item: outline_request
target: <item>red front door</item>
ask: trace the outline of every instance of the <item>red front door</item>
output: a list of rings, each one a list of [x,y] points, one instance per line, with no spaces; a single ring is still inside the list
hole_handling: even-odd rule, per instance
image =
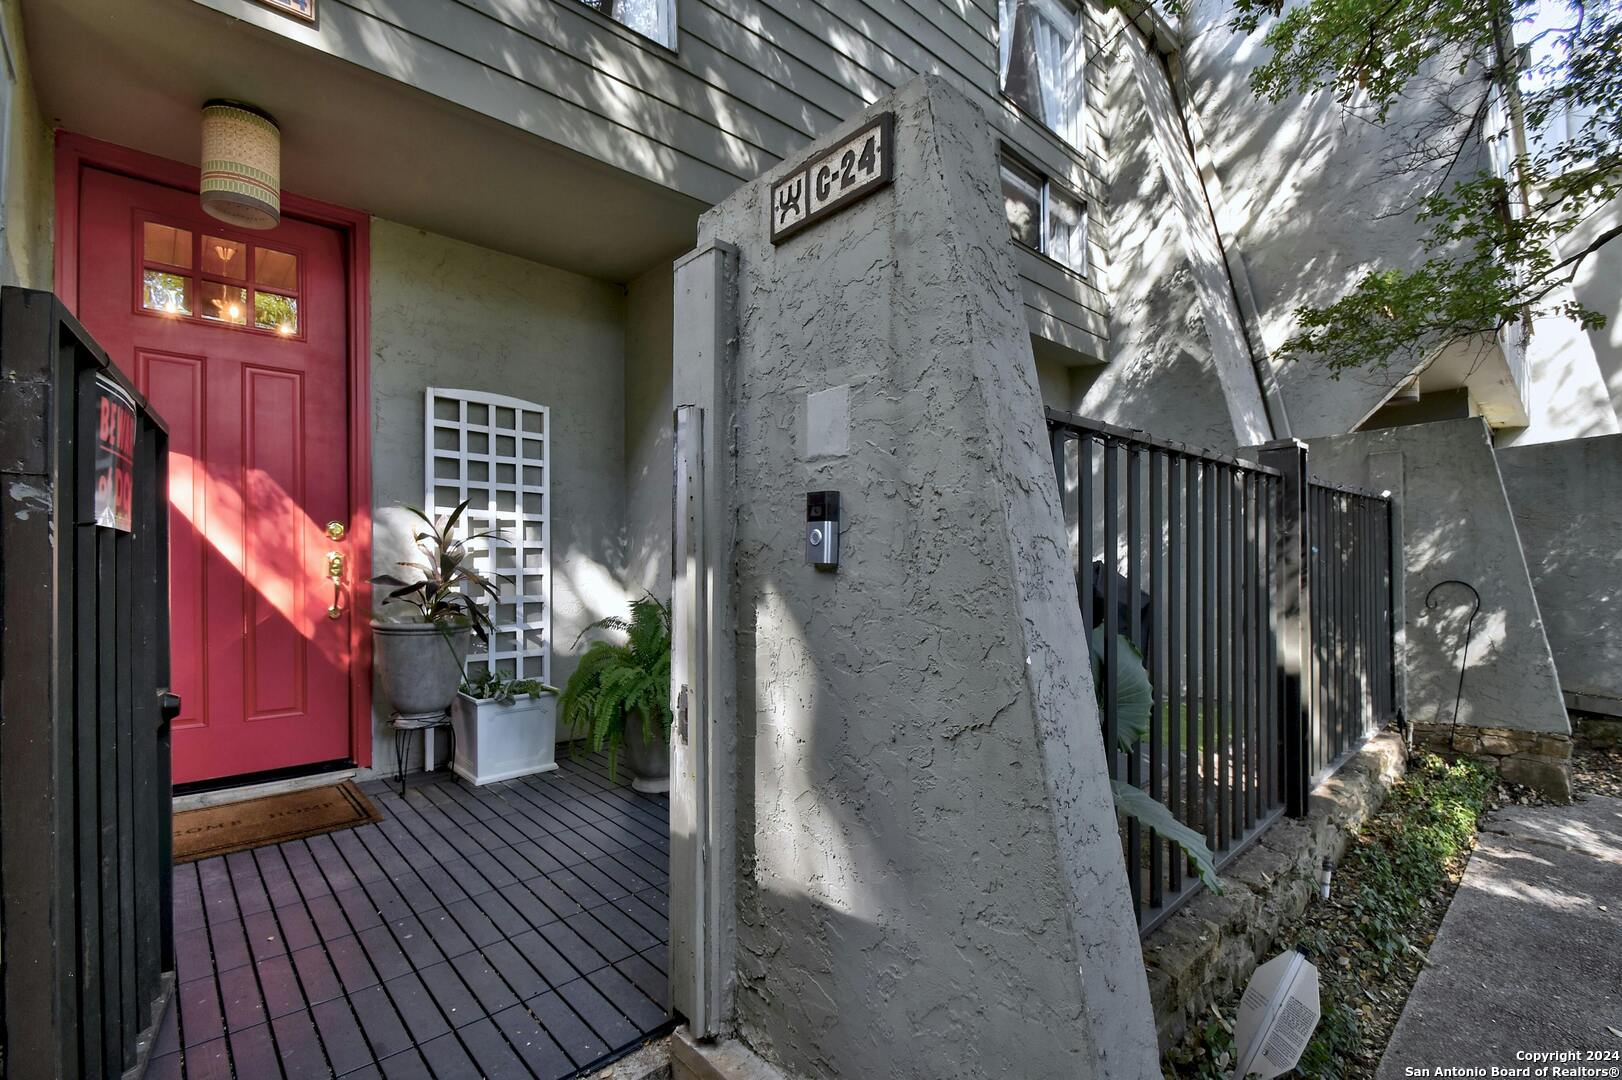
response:
[[[287,219],[275,230],[259,233],[233,228],[202,213],[197,195],[87,167],[82,175],[77,281],[80,319],[154,404],[170,427],[170,575],[172,683],[184,706],[173,727],[173,773],[176,784],[351,758],[349,715],[349,606],[346,592],[336,598],[329,575],[329,552],[348,558],[357,541],[327,535],[329,522],[348,528],[346,325],[342,237],[332,229]]]

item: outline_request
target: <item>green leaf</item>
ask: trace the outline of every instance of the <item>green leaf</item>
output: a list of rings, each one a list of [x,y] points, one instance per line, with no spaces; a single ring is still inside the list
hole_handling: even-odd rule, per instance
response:
[[[1115,673],[1117,742],[1121,750],[1128,752],[1149,734],[1154,697],[1153,688],[1139,652],[1134,643],[1124,635],[1117,635]],[[1103,671],[1105,638],[1104,626],[1094,627],[1091,637],[1091,647],[1095,692],[1101,711],[1106,703]]]
[[[1176,819],[1169,808],[1141,789],[1123,781],[1111,779],[1111,785],[1117,811],[1138,821],[1162,836],[1176,843],[1193,862],[1202,881],[1215,892],[1220,893],[1222,889],[1214,863],[1214,858],[1202,835]]]
[[[559,716],[579,740],[584,740],[592,750],[608,750],[612,772],[630,715],[641,714],[645,734],[651,740],[669,732],[673,717],[669,705],[671,674],[671,616],[669,607],[649,594],[631,603],[631,617],[610,616],[593,623],[581,636],[594,630],[617,630],[627,635],[624,645],[600,640],[592,643],[580,659],[559,700]]]

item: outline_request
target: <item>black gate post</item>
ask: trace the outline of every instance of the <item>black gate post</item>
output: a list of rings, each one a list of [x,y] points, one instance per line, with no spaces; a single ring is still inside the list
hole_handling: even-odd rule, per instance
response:
[[[1311,634],[1310,542],[1308,448],[1301,440],[1289,439],[1269,443],[1254,449],[1260,462],[1279,471],[1283,478],[1279,486],[1279,533],[1274,550],[1275,572],[1274,622],[1278,655],[1278,673],[1283,711],[1280,725],[1282,776],[1286,813],[1294,818],[1306,815],[1310,764],[1308,741],[1312,720],[1311,680],[1309,676],[1313,645]]]
[[[52,294],[5,287],[0,295],[0,555],[0,907],[5,963],[0,972],[0,1075],[133,1079],[143,1074],[175,982],[170,908],[170,814],[168,657],[166,432],[161,419]]]

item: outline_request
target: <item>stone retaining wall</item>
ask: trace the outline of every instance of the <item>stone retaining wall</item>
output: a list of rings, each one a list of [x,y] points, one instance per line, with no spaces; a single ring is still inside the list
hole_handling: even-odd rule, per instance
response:
[[[1573,740],[1567,735],[1490,727],[1415,724],[1414,743],[1418,747],[1450,758],[1459,754],[1467,755],[1488,766],[1505,780],[1532,788],[1557,801],[1571,801],[1570,761]]]
[[[1584,715],[1579,716],[1574,714],[1573,718],[1578,743],[1596,749],[1622,749],[1622,719],[1610,716]]]
[[[1381,733],[1312,793],[1307,818],[1279,820],[1221,874],[1224,893],[1199,895],[1142,941],[1162,1054],[1177,1044],[1187,1031],[1203,1024],[1210,1006],[1244,984],[1261,961],[1294,943],[1274,941],[1282,923],[1304,910],[1315,894],[1317,871],[1326,856],[1338,862],[1351,836],[1383,802],[1392,784],[1406,769],[1406,747],[1396,733]]]

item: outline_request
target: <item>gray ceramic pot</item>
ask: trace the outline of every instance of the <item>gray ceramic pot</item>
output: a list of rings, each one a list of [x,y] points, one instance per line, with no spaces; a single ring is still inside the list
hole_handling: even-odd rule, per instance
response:
[[[627,715],[624,741],[625,755],[633,775],[632,787],[639,792],[654,794],[669,792],[670,752],[668,738],[657,738],[658,730],[655,724],[656,739],[650,743],[644,736],[644,723],[640,711]]]
[[[457,692],[472,632],[466,628],[451,629],[423,623],[386,623],[373,621],[374,661],[380,677],[383,693],[394,708],[396,726],[413,727],[442,720]]]

